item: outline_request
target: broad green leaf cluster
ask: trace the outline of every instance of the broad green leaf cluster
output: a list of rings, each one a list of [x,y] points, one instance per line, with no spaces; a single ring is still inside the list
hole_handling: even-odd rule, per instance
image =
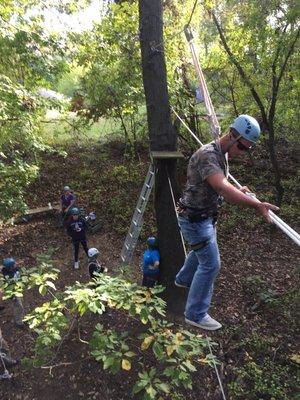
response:
[[[28,365],[40,366],[51,363],[59,354],[59,350],[83,317],[87,315],[95,315],[95,326],[89,334],[90,340],[81,341],[89,346],[91,355],[102,365],[103,369],[115,374],[122,370],[129,372],[138,369],[138,373],[133,372],[135,379],[133,394],[141,392],[144,399],[156,399],[167,394],[171,394],[171,388],[175,387],[179,390],[183,387],[191,390],[193,386],[192,376],[200,365],[212,366],[216,361],[212,355],[208,353],[208,339],[177,327],[164,320],[166,303],[158,296],[164,289],[160,285],[150,290],[128,281],[119,276],[98,275],[94,280],[86,284],[78,282],[62,291],[56,289],[54,282],[58,277],[58,270],[52,268],[50,256],[44,257],[38,267],[23,272],[20,280],[14,284],[2,282],[1,286],[5,297],[22,296],[24,291],[37,287],[40,294],[46,301],[32,310],[25,318],[36,335],[35,342],[35,356],[24,361]],[[117,323],[115,328],[103,321],[99,323],[99,316],[107,312],[113,313],[113,317],[116,322],[121,318],[128,321],[128,325],[123,323],[120,331]],[[140,333],[133,336],[129,330],[133,323]]]

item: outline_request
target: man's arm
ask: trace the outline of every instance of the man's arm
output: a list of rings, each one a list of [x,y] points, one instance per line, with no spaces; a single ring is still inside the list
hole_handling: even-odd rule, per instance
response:
[[[207,183],[221,196],[223,196],[227,201],[244,206],[254,208],[261,214],[268,223],[272,222],[268,211],[273,210],[277,211],[279,208],[271,204],[264,202],[260,202],[257,200],[248,196],[241,191],[235,187],[228,181],[223,173],[216,173],[206,178]]]

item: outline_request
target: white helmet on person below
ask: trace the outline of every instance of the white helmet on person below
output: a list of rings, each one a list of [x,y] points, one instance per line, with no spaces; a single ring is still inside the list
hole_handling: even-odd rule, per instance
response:
[[[66,192],[71,190],[69,186],[64,186],[63,191]]]
[[[261,131],[259,124],[256,119],[248,115],[239,115],[230,126],[230,128],[234,128],[241,136],[243,138],[253,143],[256,143],[260,135]]]
[[[93,257],[97,256],[101,253],[100,252],[98,249],[94,248],[90,248],[88,251],[88,257],[92,258]]]

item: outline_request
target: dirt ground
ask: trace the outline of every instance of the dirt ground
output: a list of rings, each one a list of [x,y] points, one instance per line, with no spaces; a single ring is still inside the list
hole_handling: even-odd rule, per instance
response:
[[[273,338],[267,352],[275,360],[288,360],[291,355],[297,353],[295,330],[297,326],[293,308],[286,310],[284,301],[275,308],[256,296],[255,290],[249,290],[247,278],[259,275],[260,279],[280,297],[297,286],[298,279],[294,272],[299,255],[297,247],[278,229],[259,223],[252,229],[248,229],[241,223],[230,230],[226,224],[231,209],[226,207],[220,220],[218,233],[222,264],[221,272],[216,283],[211,313],[225,328],[210,335],[219,345],[213,350],[221,362],[219,369],[224,386],[236,379],[235,367],[241,366],[251,355],[241,343],[254,334],[261,338]],[[76,330],[63,345],[51,368],[36,368],[28,371],[20,363],[13,370],[13,379],[0,382],[0,399],[5,400],[43,400],[78,399],[125,400],[133,398],[130,391],[135,378],[124,371],[114,376],[104,372],[99,364],[90,357],[85,346],[78,341],[78,333]],[[112,216],[106,212],[106,196],[111,196],[109,185],[104,188],[97,199],[92,189],[103,183],[95,180],[114,165],[124,165],[118,150],[112,149],[109,158],[100,157],[98,162],[88,164],[84,150],[70,149],[67,159],[55,154],[44,158],[41,179],[28,189],[28,199],[30,207],[41,206],[56,201],[61,188],[66,184],[76,185],[76,172],[90,167],[92,178],[84,181],[79,189],[80,202],[90,211],[95,210],[103,222],[103,230],[88,237],[88,246],[100,248],[102,262],[112,274],[117,274],[120,264],[120,254],[125,236],[112,229]],[[47,215],[35,216],[26,223],[13,226],[3,226],[0,235],[0,257],[14,256],[23,267],[36,265],[36,255],[54,246],[54,265],[62,271],[57,286],[61,288],[77,280],[84,282],[89,279],[84,252],[80,249],[80,270],[73,269],[71,244],[65,232],[57,227],[57,215]],[[35,335],[28,329],[18,330],[13,323],[9,303],[0,314],[0,326],[15,358],[20,359],[31,354]],[[217,379],[212,369],[205,367],[195,378],[194,391],[180,391],[186,399],[216,400],[221,398]],[[110,326],[123,327],[134,335],[135,326],[128,322],[117,311],[100,316],[102,320]],[[25,294],[24,303],[27,312],[39,302],[37,294],[33,291]],[[96,321],[87,317],[80,327],[80,334],[83,339],[89,335],[89,327]],[[143,247],[140,243],[135,256],[136,276],[139,280],[138,264]],[[183,315],[169,315],[177,324],[184,324]],[[92,154],[96,159],[100,149],[95,148]],[[141,177],[148,167],[145,161]],[[132,197],[136,200],[138,191],[134,190]],[[183,289],[174,288],[174,295]]]

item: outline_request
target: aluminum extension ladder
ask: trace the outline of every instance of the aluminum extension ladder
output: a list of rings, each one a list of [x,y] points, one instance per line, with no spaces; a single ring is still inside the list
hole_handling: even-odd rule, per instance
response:
[[[127,266],[131,262],[138,238],[142,227],[143,221],[142,222],[144,212],[149,199],[152,188],[154,184],[155,176],[155,168],[153,163],[151,163],[144,182],[132,219],[131,224],[124,243],[121,254],[122,263]]]

